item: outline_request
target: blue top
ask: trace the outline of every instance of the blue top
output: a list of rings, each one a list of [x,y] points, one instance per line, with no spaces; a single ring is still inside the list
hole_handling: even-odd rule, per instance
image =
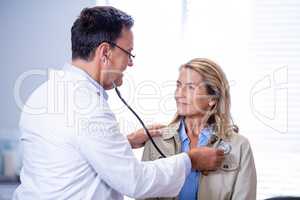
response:
[[[201,176],[201,172],[192,169],[190,174],[187,176],[184,184],[179,194],[179,199],[182,200],[197,200],[197,197],[199,185],[199,179]],[[182,118],[180,124],[179,130],[179,134],[181,142],[181,152],[188,152],[190,149],[189,144],[190,146],[190,141],[187,135],[185,127],[184,118]],[[199,135],[197,147],[203,146],[206,146],[210,137],[212,134],[212,128],[205,128],[203,129],[202,129]]]

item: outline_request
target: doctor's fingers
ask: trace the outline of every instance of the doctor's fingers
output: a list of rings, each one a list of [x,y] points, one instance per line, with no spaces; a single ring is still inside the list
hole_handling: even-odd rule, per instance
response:
[[[212,157],[210,169],[213,170],[217,170],[222,164],[225,157],[223,156],[214,156],[216,157]]]
[[[224,150],[222,149],[216,149],[216,154],[219,156],[224,156]]]
[[[202,175],[207,176],[209,173],[209,171],[202,171]]]
[[[150,130],[161,129],[165,127],[166,127],[166,125],[160,124],[153,124],[146,127]]]
[[[150,130],[151,129],[160,129],[166,127],[166,125],[160,124],[152,124],[146,127]]]
[[[220,156],[219,154],[216,158],[216,162],[218,163],[222,163],[224,161],[225,157],[226,156],[222,155]]]
[[[159,129],[149,129],[149,132],[152,137],[162,136],[160,135],[162,135],[162,131]]]
[[[216,156],[217,160],[222,161],[225,159],[225,155],[218,155]]]
[[[216,163],[216,167],[218,168],[222,165],[223,161],[223,159],[221,160],[217,160]]]

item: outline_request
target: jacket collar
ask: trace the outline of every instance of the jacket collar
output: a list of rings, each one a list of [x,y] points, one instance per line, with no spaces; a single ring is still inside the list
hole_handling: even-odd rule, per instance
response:
[[[167,140],[172,138],[175,137],[175,139],[179,138],[179,130],[181,121],[179,120],[176,122],[171,124],[165,128],[163,130],[163,134],[162,136],[163,140]],[[214,132],[213,130],[213,134],[215,134]],[[207,137],[209,136],[207,135],[206,135]]]
[[[162,137],[165,141],[166,140],[173,138],[174,136],[177,137],[179,136],[178,133],[180,125],[180,120],[179,120],[176,122],[171,124],[165,128],[163,129],[163,133]]]

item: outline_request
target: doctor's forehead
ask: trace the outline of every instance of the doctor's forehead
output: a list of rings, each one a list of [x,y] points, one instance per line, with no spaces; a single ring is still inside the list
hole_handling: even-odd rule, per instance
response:
[[[128,49],[132,50],[134,45],[134,39],[133,32],[132,31],[127,29],[123,29],[121,34],[119,38],[116,41],[117,44],[121,44],[125,46],[123,47],[127,47],[125,48]]]

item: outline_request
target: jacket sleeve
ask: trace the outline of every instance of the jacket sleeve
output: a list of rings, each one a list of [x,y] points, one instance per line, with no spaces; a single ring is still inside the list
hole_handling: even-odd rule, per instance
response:
[[[232,195],[232,200],[239,200],[241,199],[254,200],[256,199],[257,179],[255,166],[254,159],[250,144],[247,139],[244,140],[246,141],[242,143],[240,151],[241,155],[240,166],[240,170],[237,176]]]
[[[153,159],[151,155],[151,153],[152,145],[150,140],[148,140],[145,145],[144,148],[142,156],[142,161],[152,161]]]
[[[151,155],[151,144],[149,140],[148,140],[144,146],[144,148],[142,156],[142,161],[152,161],[153,159]],[[159,198],[147,198],[145,199],[135,199],[138,200],[159,200]]]

